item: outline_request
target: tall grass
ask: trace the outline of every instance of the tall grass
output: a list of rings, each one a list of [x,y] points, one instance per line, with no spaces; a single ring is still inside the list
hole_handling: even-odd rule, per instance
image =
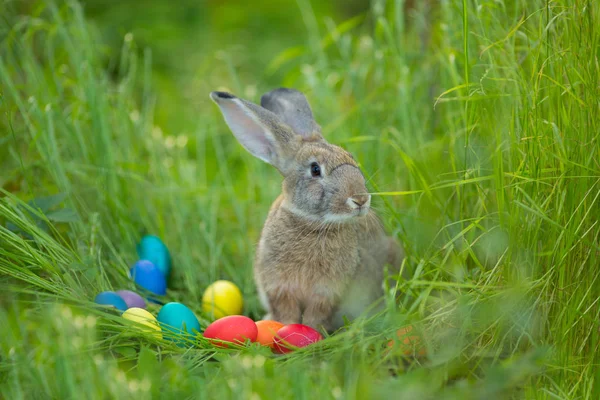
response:
[[[199,100],[197,125],[187,134],[166,132],[153,121],[158,93],[152,89],[152,56],[126,34],[121,52],[108,56],[112,74],[106,71],[106,51],[76,2],[41,4],[25,16],[12,1],[2,2],[0,62],[0,187],[0,305],[0,396],[7,398],[129,397],[272,398],[376,398],[437,399],[523,398],[596,399],[600,397],[599,217],[600,3],[593,1],[421,2],[407,17],[402,1],[373,1],[368,13],[345,22],[320,24],[307,0],[298,0],[298,13],[306,24],[306,46],[268,56],[267,74],[249,83],[241,67],[222,54],[207,61],[212,66],[193,83]],[[352,151],[362,165],[374,195],[374,204],[389,230],[406,246],[408,279],[389,280],[385,314],[360,322],[314,346],[286,357],[274,357],[256,346],[241,350],[212,348],[201,340],[189,350],[133,331],[116,316],[95,310],[90,301],[99,290],[134,288],[126,274],[135,259],[134,245],[144,232],[163,236],[176,261],[167,299],[185,302],[203,318],[199,301],[204,287],[218,278],[230,279],[242,287],[248,316],[261,317],[251,272],[254,247],[269,206],[279,191],[279,177],[273,169],[251,158],[232,138],[206,94],[221,87],[252,100],[275,85],[298,87],[306,92],[326,137]],[[410,323],[420,332],[427,349],[426,357],[406,357],[400,348],[385,346],[398,327]],[[287,70],[283,81],[272,81],[268,71]]]

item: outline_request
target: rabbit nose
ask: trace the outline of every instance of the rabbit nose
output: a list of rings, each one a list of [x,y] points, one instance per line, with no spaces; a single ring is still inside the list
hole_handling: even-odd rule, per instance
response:
[[[353,196],[350,198],[351,202],[355,204],[358,207],[360,207],[366,204],[370,199],[370,195],[369,194],[366,194],[362,195],[357,195]]]

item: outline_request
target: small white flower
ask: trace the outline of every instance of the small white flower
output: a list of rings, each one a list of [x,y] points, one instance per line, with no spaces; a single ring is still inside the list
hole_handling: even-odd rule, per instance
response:
[[[257,94],[257,87],[254,85],[249,85],[246,87],[245,94],[246,98],[254,98]]]
[[[183,148],[187,145],[188,141],[188,137],[187,136],[182,134],[182,135],[177,136],[176,140],[176,144],[178,146],[176,147]]]
[[[96,324],[97,318],[93,316],[90,315],[86,317],[85,321],[85,325],[89,328],[94,328]]]
[[[243,356],[241,360],[241,364],[244,369],[249,369],[252,367],[253,363],[253,361],[251,357],[249,356]]]
[[[61,310],[61,312],[62,316],[66,319],[71,319],[72,315],[72,312],[70,308],[66,306],[63,306]]]
[[[360,49],[362,50],[366,50],[371,48],[373,44],[373,41],[371,37],[369,36],[363,36],[360,38],[359,45]]]
[[[333,397],[337,399],[341,398],[343,393],[341,388],[337,386],[332,389],[332,393]]]
[[[301,70],[304,75],[310,75],[314,74],[314,69],[311,65],[305,64],[303,66],[302,64]]]
[[[139,121],[140,115],[140,114],[138,110],[133,110],[129,115],[131,121],[135,123]]]
[[[144,392],[146,392],[150,391],[152,385],[151,382],[148,378],[144,377],[140,384],[140,390]]]
[[[161,139],[163,137],[163,133],[162,129],[158,126],[154,126],[152,130],[152,137],[157,140]]]
[[[174,136],[169,135],[169,136],[166,137],[165,142],[165,147],[169,149],[172,149],[175,145],[176,140]]]
[[[133,34],[130,32],[129,32],[124,36],[124,40],[127,44],[128,43],[132,42],[133,38]]]
[[[116,372],[116,380],[121,383],[125,383],[126,381],[126,377],[124,372],[120,370]]]
[[[374,5],[373,10],[375,15],[379,15],[383,14],[384,10],[384,7],[382,3],[380,2],[376,2]]]
[[[134,379],[130,381],[128,385],[128,388],[130,392],[136,392],[140,389],[140,385],[138,381]]]
[[[265,357],[261,355],[256,355],[258,356],[254,357],[254,366],[258,368],[262,368],[266,360],[266,358]]]
[[[73,325],[78,329],[82,329],[85,325],[85,318],[81,317],[82,316],[77,316],[73,321]]]

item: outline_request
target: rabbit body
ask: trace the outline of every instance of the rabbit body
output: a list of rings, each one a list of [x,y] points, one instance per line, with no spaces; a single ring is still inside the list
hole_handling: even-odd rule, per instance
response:
[[[391,239],[387,237],[376,215],[371,211],[364,217],[354,223],[323,226],[304,220],[281,206],[285,196],[280,196],[272,206],[265,224],[258,247],[254,267],[254,274],[263,305],[269,312],[265,319],[274,319],[286,324],[301,323],[314,327],[322,326],[327,330],[333,330],[343,325],[343,316],[353,320],[382,295],[383,267],[386,263],[398,266],[399,250]]]
[[[343,326],[344,318],[353,319],[364,313],[382,294],[383,273],[386,263],[398,268],[403,257],[402,250],[394,240],[387,236],[380,221],[372,209],[362,173],[351,155],[341,148],[325,141],[304,96],[299,92],[289,89],[277,89],[262,96],[261,107],[226,93],[214,92],[210,95],[220,107],[227,123],[238,140],[251,153],[276,167],[283,175],[282,193],[271,207],[258,244],[254,266],[254,274],[260,298],[268,313],[265,319],[273,319],[286,324],[299,323],[331,331]]]

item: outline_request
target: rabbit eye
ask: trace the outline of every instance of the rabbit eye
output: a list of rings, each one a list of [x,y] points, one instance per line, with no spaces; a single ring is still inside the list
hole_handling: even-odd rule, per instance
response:
[[[310,167],[311,174],[314,178],[315,177],[321,176],[321,169],[317,162],[313,162]]]

